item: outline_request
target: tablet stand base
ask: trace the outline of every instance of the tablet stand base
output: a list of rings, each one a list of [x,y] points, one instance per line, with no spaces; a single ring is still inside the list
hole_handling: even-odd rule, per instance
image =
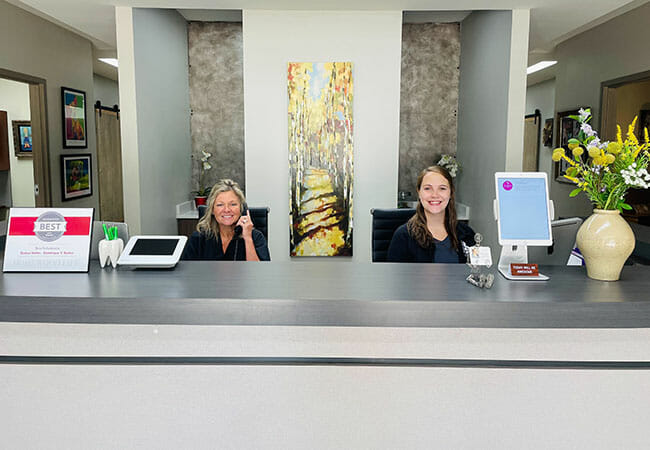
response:
[[[506,246],[502,246],[502,249],[498,265],[498,270],[506,279],[516,281],[545,281],[549,279],[549,277],[542,274],[526,276],[516,276],[511,274],[511,264],[528,264],[527,246],[523,245],[513,246],[508,245]]]

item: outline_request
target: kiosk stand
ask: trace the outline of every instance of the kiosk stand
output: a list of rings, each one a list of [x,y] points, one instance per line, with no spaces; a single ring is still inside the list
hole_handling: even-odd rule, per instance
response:
[[[495,218],[498,225],[498,240],[502,248],[498,264],[498,270],[507,279],[512,280],[545,281],[550,278],[542,274],[526,275],[513,275],[510,264],[528,264],[528,246],[548,246],[552,244],[551,221],[554,215],[553,203],[549,199],[547,177],[546,173],[540,172],[495,172],[496,198],[493,205]]]

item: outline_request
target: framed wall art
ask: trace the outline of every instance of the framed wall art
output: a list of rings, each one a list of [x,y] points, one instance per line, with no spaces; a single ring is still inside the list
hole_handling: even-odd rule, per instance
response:
[[[31,123],[30,121],[20,121],[14,120],[12,123],[12,128],[14,139],[14,149],[15,155],[19,158],[32,157],[33,153],[33,147]]]
[[[580,123],[576,120],[570,117],[579,115],[579,109],[560,112],[557,113],[556,130],[557,128],[556,144],[556,148],[563,147],[567,155],[572,155],[568,147],[568,140],[577,136],[580,131]],[[558,162],[554,163],[554,172],[555,180],[562,183],[573,184],[572,182],[564,177],[569,165],[565,160],[561,160]],[[583,109],[587,109],[586,105]]]
[[[290,256],[352,256],[353,206],[353,86],[351,62],[289,62],[288,67],[288,120],[290,191]]]
[[[544,127],[542,131],[542,142],[545,147],[552,147],[553,143],[552,144],[553,132],[553,121],[554,123],[553,117],[545,120]]]
[[[63,148],[87,148],[87,129],[86,106],[86,92],[68,88],[62,86],[61,90],[63,122]]]
[[[62,185],[62,200],[65,201],[84,197],[92,195],[92,183],[91,154],[77,154],[75,155],[61,155]]]

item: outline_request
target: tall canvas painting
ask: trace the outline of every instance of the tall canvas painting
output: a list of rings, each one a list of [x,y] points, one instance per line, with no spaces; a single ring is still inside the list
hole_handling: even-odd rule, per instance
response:
[[[290,184],[290,256],[352,256],[353,207],[353,83],[351,62],[306,63],[288,63],[288,121]]]

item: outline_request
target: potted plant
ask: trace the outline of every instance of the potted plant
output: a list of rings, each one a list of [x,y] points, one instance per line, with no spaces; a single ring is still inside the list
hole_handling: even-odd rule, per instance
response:
[[[444,168],[448,171],[452,178],[455,178],[460,170],[460,165],[457,160],[455,156],[450,154],[443,154],[437,164],[439,166]]]
[[[209,195],[211,187],[205,185],[205,178],[206,172],[212,168],[212,164],[208,161],[212,154],[204,150],[201,150],[202,155],[200,159],[199,174],[199,178],[198,189],[192,192],[195,194],[194,200],[197,208],[200,205],[205,205],[207,200],[207,196]]]
[[[649,150],[650,146],[647,128],[643,130],[644,142],[640,143],[634,133],[637,118],[629,125],[626,138],[623,140],[620,126],[617,125],[617,137],[615,142],[601,142],[597,134],[588,123],[591,119],[591,109],[580,109],[578,116],[568,116],[580,123],[580,131],[577,137],[568,141],[568,145],[571,155],[567,156],[563,148],[558,148],[553,151],[552,159],[557,162],[563,159],[570,165],[564,176],[578,186],[569,194],[572,198],[583,192],[588,196],[594,206],[594,213],[583,224],[577,234],[577,245],[584,257],[588,276],[595,279],[609,281],[618,280],[624,263],[634,249],[635,241],[634,235],[629,225],[620,215],[620,211],[633,209],[625,201],[625,195],[630,188],[647,189],[650,185],[650,175],[647,170],[650,157]]]

